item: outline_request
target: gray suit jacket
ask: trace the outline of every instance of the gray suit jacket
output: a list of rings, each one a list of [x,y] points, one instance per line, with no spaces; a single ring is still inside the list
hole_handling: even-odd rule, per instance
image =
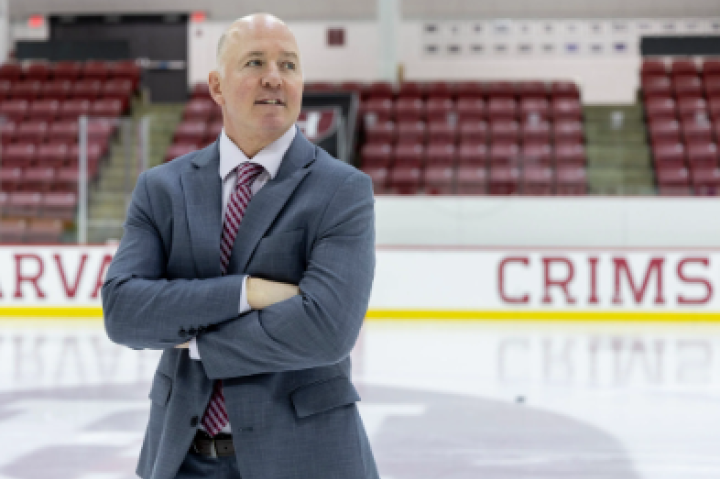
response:
[[[145,172],[140,176],[128,211],[125,232],[102,289],[106,332],[112,341],[129,347],[164,350],[150,390],[151,413],[136,473],[144,479],[173,479],[185,456],[212,392],[213,379],[222,382],[242,479],[378,479],[378,471],[355,403],[361,399],[350,381],[351,367],[349,355],[355,343],[367,309],[375,267],[373,194],[369,177],[313,145],[298,131],[276,175],[251,199],[234,245],[227,277],[220,274],[221,194],[218,143]],[[243,274],[299,285],[302,294],[264,309],[237,315]],[[201,362],[189,358],[188,350],[173,347],[196,336]]]

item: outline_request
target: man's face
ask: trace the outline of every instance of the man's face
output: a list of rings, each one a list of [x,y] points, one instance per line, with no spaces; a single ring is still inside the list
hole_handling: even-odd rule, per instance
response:
[[[297,120],[301,107],[303,82],[298,48],[293,36],[283,24],[270,22],[243,25],[229,32],[220,65],[223,75],[218,75],[220,95],[213,95],[223,108],[225,130],[232,137],[272,141],[290,128]]]

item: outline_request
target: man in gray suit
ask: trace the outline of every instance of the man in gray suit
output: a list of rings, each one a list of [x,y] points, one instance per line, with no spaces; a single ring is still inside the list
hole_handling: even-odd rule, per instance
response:
[[[216,143],[140,174],[128,212],[124,235],[102,288],[106,332],[112,341],[136,349],[146,348],[164,350],[150,390],[151,411],[136,474],[145,479],[233,478],[252,479],[378,479],[378,473],[356,404],[360,398],[350,380],[350,353],[358,336],[368,304],[374,272],[374,203],[370,178],[311,144],[295,126],[301,106],[302,82],[300,55],[292,32],[276,17],[261,14],[239,19],[225,32],[218,47],[218,68],[209,75],[210,92],[223,111],[224,130]]]

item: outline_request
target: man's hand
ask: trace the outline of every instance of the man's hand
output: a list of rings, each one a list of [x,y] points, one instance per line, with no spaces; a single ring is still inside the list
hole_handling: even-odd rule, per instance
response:
[[[261,310],[273,304],[284,301],[300,293],[298,285],[276,282],[259,278],[248,277],[246,283],[248,303],[253,310]]]

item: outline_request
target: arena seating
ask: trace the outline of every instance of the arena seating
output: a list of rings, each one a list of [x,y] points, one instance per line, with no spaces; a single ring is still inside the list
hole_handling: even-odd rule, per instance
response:
[[[360,96],[360,140],[358,149],[359,167],[373,178],[375,193],[414,194],[585,194],[587,190],[582,111],[578,87],[574,83],[558,82],[547,83],[539,82],[437,82],[405,82],[397,86],[388,82],[309,83],[305,85],[305,91],[355,91]],[[176,129],[173,143],[167,151],[166,162],[215,141],[222,127],[221,111],[210,97],[207,85],[199,84],[193,87],[190,100],[185,107],[182,121]]]
[[[82,115],[92,116],[88,124],[88,148],[89,178],[94,181],[98,179],[100,160],[108,153],[110,139],[116,129],[117,117],[129,112],[132,96],[139,86],[140,70],[134,62],[88,62],[32,63],[28,64],[10,63],[0,65],[0,179],[0,217],[5,218],[3,225],[27,242],[50,242],[59,240],[62,229],[57,230],[55,220],[66,223],[73,222],[77,204],[78,160],[78,117]]]
[[[661,59],[645,59],[641,69],[641,92],[648,128],[648,140],[651,148],[659,193],[666,195],[720,195],[720,155],[717,146],[720,141],[720,59],[707,59],[698,63],[690,59],[679,58],[668,62]]]

